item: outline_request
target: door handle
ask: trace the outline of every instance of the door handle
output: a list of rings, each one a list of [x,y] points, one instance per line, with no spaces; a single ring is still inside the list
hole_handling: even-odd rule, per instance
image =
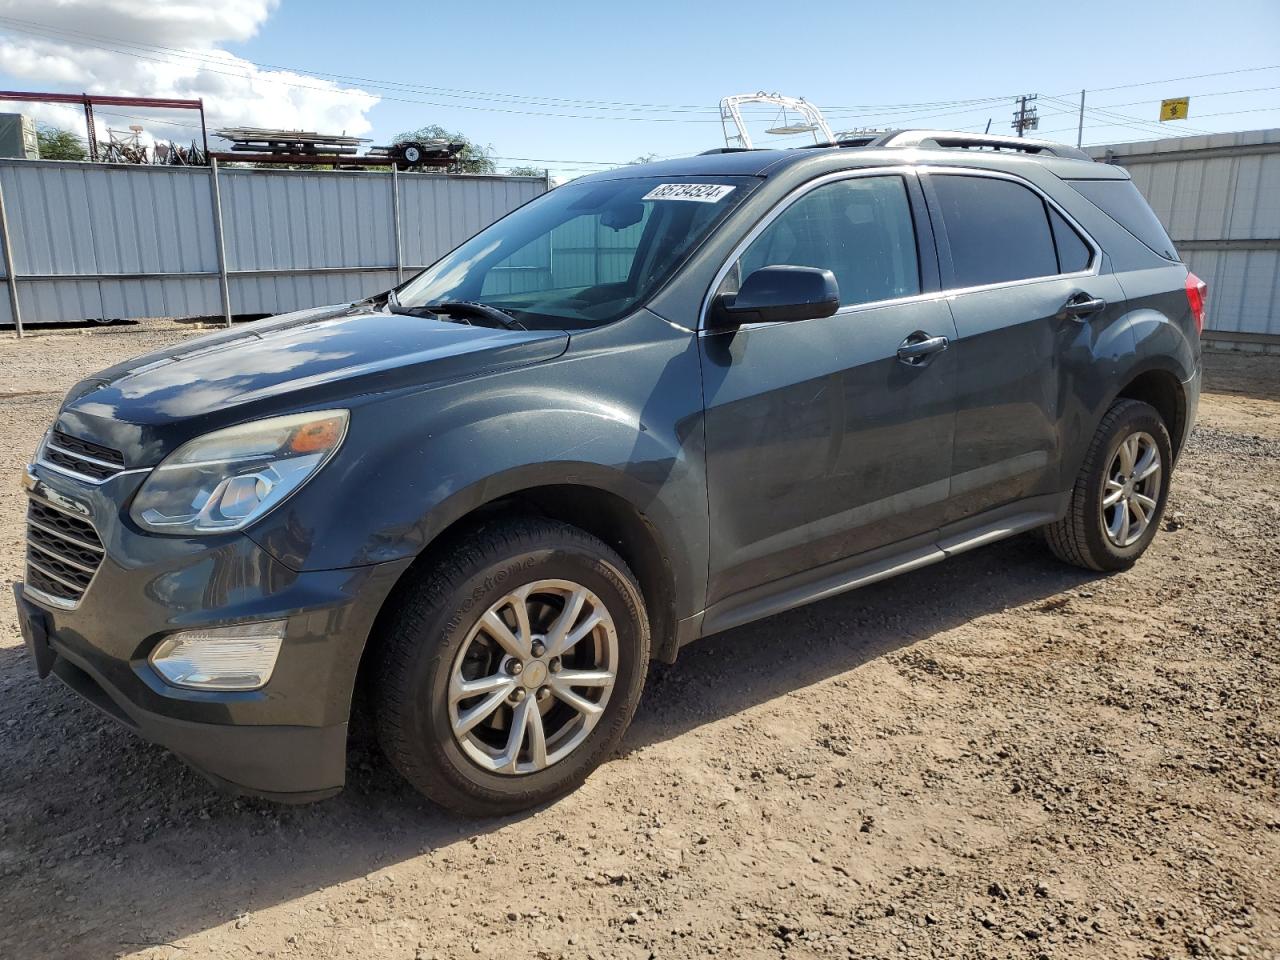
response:
[[[946,349],[950,342],[946,336],[935,336],[931,337],[921,331],[908,336],[897,349],[897,356],[900,361],[912,366],[922,366],[929,362],[932,356]]]
[[[1103,310],[1107,305],[1104,299],[1091,297],[1087,294],[1082,293],[1074,296],[1063,305],[1059,315],[1063,319],[1069,319],[1083,320]]]

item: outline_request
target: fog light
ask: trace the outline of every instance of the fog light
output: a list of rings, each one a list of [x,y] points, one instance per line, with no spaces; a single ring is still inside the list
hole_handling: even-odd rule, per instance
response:
[[[265,685],[271,677],[285,633],[286,621],[272,621],[180,632],[167,637],[155,648],[149,659],[153,668],[169,683],[183,688],[223,691],[255,690]]]

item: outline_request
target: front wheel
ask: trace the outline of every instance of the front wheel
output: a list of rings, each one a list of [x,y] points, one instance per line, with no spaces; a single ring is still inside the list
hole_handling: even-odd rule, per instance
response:
[[[1147,403],[1123,398],[1111,406],[1097,429],[1072,490],[1067,515],[1045,528],[1046,541],[1053,552],[1063,561],[1095,571],[1114,571],[1128,568],[1143,554],[1154,538],[1167,501],[1173,458],[1168,431],[1158,412]]]
[[[470,815],[496,815],[535,806],[572,790],[618,745],[639,701],[649,658],[649,630],[642,595],[626,564],[606,544],[577,528],[550,520],[520,520],[486,528],[465,539],[406,590],[380,638],[375,708],[379,740],[394,765],[420,791],[443,806]]]

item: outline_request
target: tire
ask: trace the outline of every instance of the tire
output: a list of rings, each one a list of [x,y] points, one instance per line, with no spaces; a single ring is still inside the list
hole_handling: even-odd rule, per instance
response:
[[[380,627],[372,697],[377,738],[394,767],[420,792],[443,807],[471,816],[494,816],[531,808],[570,792],[616,749],[638,705],[649,663],[650,635],[643,597],[635,579],[621,558],[602,541],[575,527],[548,519],[521,519],[481,528],[460,541],[404,590]],[[582,677],[599,684],[612,671],[611,685],[566,687],[562,684]],[[464,684],[491,685],[481,694],[459,697]],[[500,703],[468,730],[462,730],[478,710]],[[583,637],[555,658],[554,651],[589,626]],[[509,625],[502,643],[492,618]],[[518,607],[524,607],[526,630],[518,618]],[[523,651],[519,659],[511,653],[513,643]],[[511,599],[530,590],[524,601]],[[568,610],[580,595],[580,607]],[[519,723],[519,741],[511,749]]]
[[[1133,565],[1154,539],[1166,506],[1173,462],[1172,447],[1165,423],[1153,406],[1133,399],[1120,399],[1108,409],[1092,439],[1070,495],[1066,516],[1045,528],[1045,540],[1052,551],[1060,560],[1089,570],[1105,572],[1124,570]],[[1130,443],[1129,455],[1137,469],[1142,467],[1147,450],[1154,450],[1158,457],[1158,473],[1138,481],[1134,468],[1127,477],[1122,470],[1125,460],[1120,447]],[[1107,506],[1103,497],[1121,497],[1117,503]],[[1139,530],[1138,517],[1145,512],[1146,521]]]

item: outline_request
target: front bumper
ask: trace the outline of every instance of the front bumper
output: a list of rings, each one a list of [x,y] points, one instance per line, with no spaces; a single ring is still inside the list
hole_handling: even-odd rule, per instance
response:
[[[52,672],[83,697],[144,738],[165,746],[218,784],[279,800],[307,801],[336,793],[344,785],[347,724],[356,671],[376,614],[408,561],[308,573],[294,572],[245,535],[187,539],[151,536],[132,527],[125,507],[143,476],[123,474],[101,485],[90,485],[37,466],[28,468],[28,493],[37,500],[82,506],[95,525],[106,554],[85,595],[73,609],[64,609],[16,587],[20,618],[39,672]],[[286,635],[272,678],[262,690],[217,693],[169,686],[148,663],[147,656],[165,636],[177,630],[276,619],[287,621]]]

